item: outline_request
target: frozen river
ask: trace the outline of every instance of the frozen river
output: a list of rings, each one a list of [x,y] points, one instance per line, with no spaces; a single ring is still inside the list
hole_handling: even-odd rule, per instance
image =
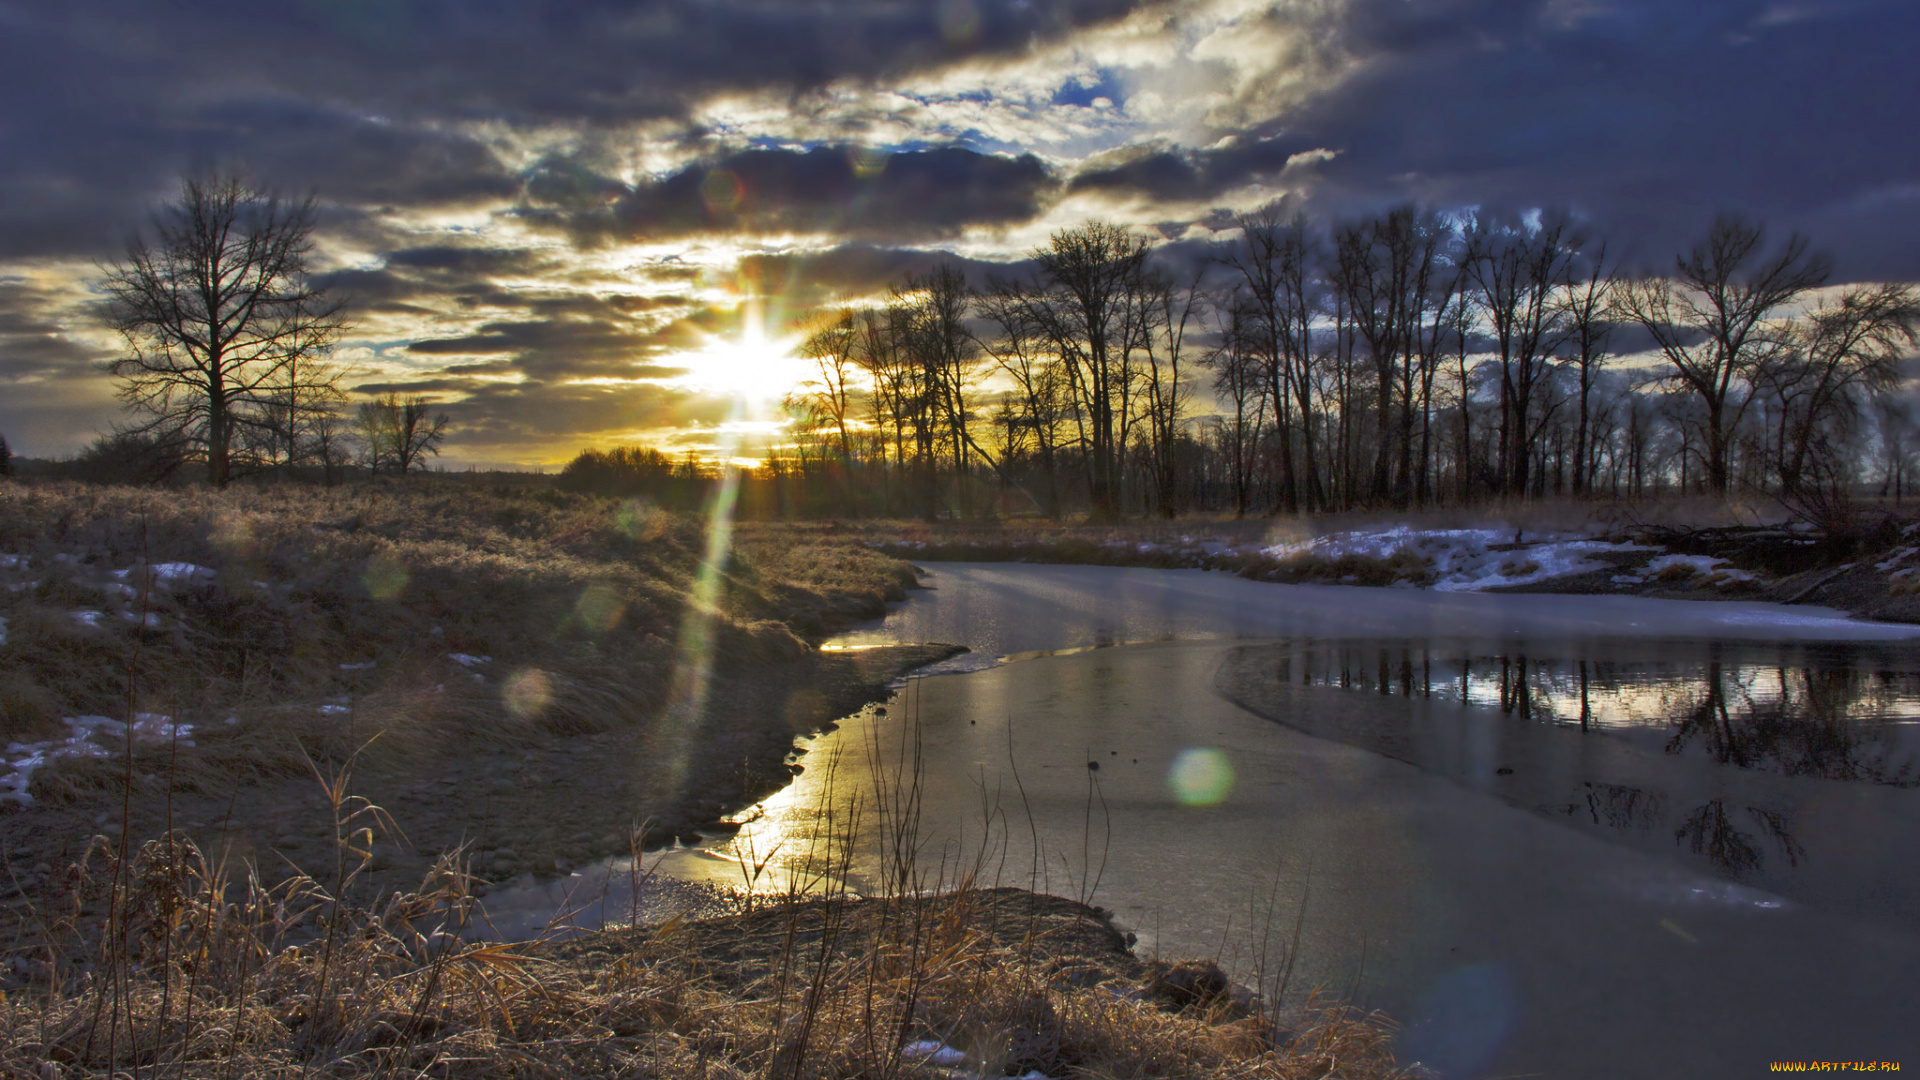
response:
[[[1288,997],[1320,984],[1401,1019],[1401,1055],[1449,1076],[1755,1076],[1773,1059],[1920,1060],[1920,790],[1913,742],[1920,628],[1858,623],[1819,609],[1753,604],[1267,585],[1204,572],[931,563],[926,592],[830,646],[948,640],[975,650],[809,745],[805,773],[732,840],[664,856],[658,872],[688,882],[777,884],[855,803],[874,822],[874,795],[919,761],[917,878],[1034,885],[1111,907],[1148,953],[1217,956],[1249,983],[1273,974],[1297,931]],[[860,848],[849,875],[856,888],[877,892],[900,872],[882,842]]]

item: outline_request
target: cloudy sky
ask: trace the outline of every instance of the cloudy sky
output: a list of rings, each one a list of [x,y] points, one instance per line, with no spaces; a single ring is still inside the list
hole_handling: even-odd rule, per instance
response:
[[[976,265],[1018,260],[1056,229],[1100,217],[1170,239],[1212,239],[1235,213],[1292,193],[1330,217],[1411,199],[1442,207],[1571,207],[1648,265],[1661,262],[1725,208],[1810,234],[1846,280],[1920,279],[1920,9],[1909,0],[1178,0],[1155,4],[1116,0],[283,0],[79,0],[0,3],[0,410],[0,430],[23,454],[71,454],[119,415],[101,365],[118,347],[95,313],[99,272],[187,171],[241,162],[261,183],[321,198],[320,263],[332,288],[351,298],[355,329],[341,353],[362,390],[413,389],[438,395],[457,421],[449,464],[554,465],[584,446],[640,437],[670,445],[710,446],[739,396],[766,398],[796,373],[759,339],[779,340],[800,314],[954,255]]]

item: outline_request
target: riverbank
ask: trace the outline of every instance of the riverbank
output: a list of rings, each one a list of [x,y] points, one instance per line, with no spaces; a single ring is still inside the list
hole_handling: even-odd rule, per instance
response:
[[[1244,1077],[1295,1080],[1337,1074],[1367,1080],[1416,1075],[1394,1065],[1385,1020],[1300,993],[1282,1010],[1233,990],[1213,964],[1141,961],[1101,909],[1009,888],[891,899],[785,898],[735,915],[513,946],[458,944],[422,932],[449,914],[446,893],[414,896],[402,919],[355,916],[351,938],[278,950],[264,963],[245,955],[248,943],[201,932],[208,905],[190,884],[162,887],[188,918],[149,937],[118,973],[111,1002],[87,993],[13,995],[0,1004],[0,1066],[25,1076],[90,1074],[138,1064],[181,1077],[410,1074],[473,1077],[667,1077],[1022,1076]],[[244,903],[227,909],[228,930],[259,930],[259,910]],[[136,876],[130,886],[151,892],[158,875]]]
[[[1505,513],[1448,512],[1313,519],[1133,521],[1111,526],[1029,522],[858,523],[831,527],[833,538],[910,560],[1088,565],[1217,570],[1267,582],[1480,591],[1634,596],[1694,600],[1744,600],[1818,604],[1877,621],[1920,623],[1920,522],[1885,512],[1844,536],[1802,522],[1730,523],[1699,508],[1640,521],[1615,508],[1572,505],[1515,508]]]

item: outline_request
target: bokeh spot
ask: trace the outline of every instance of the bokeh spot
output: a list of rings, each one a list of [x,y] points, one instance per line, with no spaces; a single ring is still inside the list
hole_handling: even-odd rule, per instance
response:
[[[1234,783],[1234,772],[1225,754],[1213,748],[1192,748],[1181,752],[1168,771],[1168,785],[1177,799],[1183,806],[1200,807],[1216,805],[1227,797]]]
[[[382,554],[374,557],[369,563],[362,579],[374,598],[384,600],[397,596],[408,584],[410,576],[404,564],[394,556]]]
[[[598,583],[587,586],[576,602],[575,613],[581,624],[592,632],[604,634],[612,630],[618,625],[625,610],[625,604],[616,592],[608,585]]]
[[[1484,963],[1454,970],[1440,977],[1420,996],[1414,1015],[1401,1040],[1407,1055],[1447,1076],[1472,1077],[1491,1066],[1517,1024],[1519,1002],[1507,969],[1496,963]]]
[[[522,719],[531,719],[543,713],[550,703],[552,694],[550,678],[542,671],[530,667],[514,672],[504,683],[502,693],[504,703],[510,712]]]
[[[737,208],[744,194],[744,185],[736,174],[726,169],[715,169],[704,177],[700,186],[701,196],[709,212],[713,214],[729,214]]]
[[[616,527],[629,538],[639,539],[653,521],[657,513],[654,507],[647,499],[633,498],[625,501],[616,513]]]
[[[855,174],[862,179],[871,179],[881,174],[884,170],[890,157],[889,153],[883,149],[875,147],[857,146],[849,149],[849,160]]]

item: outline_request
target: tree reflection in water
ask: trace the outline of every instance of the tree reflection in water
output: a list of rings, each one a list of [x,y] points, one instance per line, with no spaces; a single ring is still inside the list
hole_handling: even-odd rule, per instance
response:
[[[1737,827],[1724,799],[1713,799],[1696,809],[1675,832],[1676,842],[1686,844],[1694,854],[1704,856],[1721,869],[1735,873],[1759,870],[1763,863],[1761,850],[1750,835]],[[1785,813],[1747,805],[1744,810],[1759,826],[1760,831],[1780,849],[1790,867],[1798,866],[1806,853],[1790,834]]]
[[[1919,785],[1913,760],[1877,717],[1862,717],[1859,706],[1872,703],[1880,677],[1864,676],[1851,666],[1778,668],[1772,672],[1779,694],[1756,695],[1752,678],[1739,669],[1728,671],[1718,661],[1707,663],[1699,702],[1675,718],[1666,750],[1678,754],[1694,749],[1723,764],[1784,774],[1909,787]]]
[[[1711,644],[1640,649],[1637,656],[1606,647],[1575,660],[1529,658],[1523,650],[1483,652],[1435,643],[1298,642],[1280,651],[1279,680],[1409,697],[1442,698],[1493,708],[1514,719],[1627,738],[1667,754],[1755,772],[1909,788],[1920,787],[1914,745],[1902,738],[1920,713],[1920,671],[1911,659],[1842,646],[1778,648],[1770,652]],[[1670,830],[1676,845],[1738,877],[1759,872],[1775,857],[1792,869],[1808,858],[1793,834],[1793,813],[1720,792],[1681,814],[1695,799],[1624,784],[1585,781],[1560,808],[1568,815],[1603,827],[1651,836]]]

